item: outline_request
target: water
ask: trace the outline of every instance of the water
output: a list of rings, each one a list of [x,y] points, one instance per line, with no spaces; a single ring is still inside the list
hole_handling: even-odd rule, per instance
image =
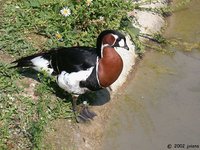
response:
[[[182,148],[186,149],[189,145],[193,146],[192,150],[196,149],[200,149],[200,78],[200,49],[198,45],[200,42],[200,0],[193,0],[188,7],[188,8],[175,13],[172,17],[169,18],[169,26],[165,35],[169,39],[177,39],[183,44],[178,47],[172,47],[170,48],[176,51],[174,55],[168,55],[155,52],[149,52],[144,59],[139,65],[135,77],[130,82],[128,86],[121,93],[117,100],[117,106],[112,112],[112,118],[109,123],[109,127],[106,129],[105,134],[104,143],[102,147],[103,150],[157,150],[178,149]],[[184,51],[184,47],[186,51],[188,47],[182,45],[193,45],[197,43],[197,46],[191,47],[192,52]]]
[[[174,38],[181,39],[187,42],[200,42],[200,5],[200,1],[198,0],[192,0],[190,4],[187,8],[177,12],[169,18],[168,22],[170,23],[169,27],[168,27],[165,35],[169,38]],[[174,0],[178,2],[181,0]]]

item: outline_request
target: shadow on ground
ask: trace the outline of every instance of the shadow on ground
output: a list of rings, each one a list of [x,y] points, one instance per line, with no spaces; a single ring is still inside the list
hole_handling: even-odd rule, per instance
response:
[[[95,106],[99,106],[103,105],[108,102],[110,101],[110,94],[109,90],[105,88],[98,91],[85,93],[86,94],[80,95],[80,96],[77,103],[78,104],[82,103],[83,101],[87,101],[90,105]],[[71,94],[70,94],[66,92],[57,85],[56,81],[52,81],[47,85],[52,88],[53,88],[53,93],[58,97],[66,102],[71,102],[72,99]],[[38,77],[38,73],[35,71],[31,69],[20,69],[18,70],[21,75],[27,78],[30,78],[37,81],[37,82],[41,82],[39,78]]]

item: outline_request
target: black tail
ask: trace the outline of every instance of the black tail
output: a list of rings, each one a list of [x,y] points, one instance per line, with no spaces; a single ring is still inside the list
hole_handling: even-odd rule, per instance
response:
[[[45,53],[38,53],[40,54],[35,54],[30,56],[24,57],[21,58],[12,62],[12,64],[17,64],[15,66],[9,67],[11,68],[15,68],[20,67],[18,68],[27,67],[33,67],[34,66],[31,60],[39,56],[41,56]]]

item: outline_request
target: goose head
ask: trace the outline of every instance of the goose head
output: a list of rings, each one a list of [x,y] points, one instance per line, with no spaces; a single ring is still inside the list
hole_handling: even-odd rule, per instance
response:
[[[111,46],[115,48],[118,47],[123,48],[127,50],[129,50],[129,47],[127,45],[125,36],[121,33],[115,30],[106,30],[102,31],[99,35],[97,39],[97,53],[99,57],[101,57],[102,49],[105,45]]]

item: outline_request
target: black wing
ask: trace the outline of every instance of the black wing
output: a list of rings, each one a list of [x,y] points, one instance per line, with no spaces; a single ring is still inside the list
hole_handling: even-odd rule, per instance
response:
[[[46,56],[49,57],[50,63],[53,69],[55,74],[59,74],[63,71],[65,71],[69,73],[73,72],[77,72],[81,70],[85,70],[91,67],[96,65],[97,54],[96,53],[96,48],[86,47],[68,47],[70,48],[62,47],[58,47],[60,48],[56,48],[49,51]],[[45,56],[44,57],[45,59]]]
[[[52,75],[57,75],[61,73],[63,71],[65,71],[69,73],[73,72],[77,72],[81,70],[85,70],[91,67],[96,65],[97,54],[96,53],[96,48],[88,47],[61,47],[57,48],[54,48],[47,52],[42,53],[34,54],[33,55],[21,58],[11,63],[17,63],[15,64],[17,65],[10,68],[19,67],[38,67],[33,64],[32,60],[37,57],[40,57],[48,61],[49,62],[47,68],[53,68],[53,72]]]

